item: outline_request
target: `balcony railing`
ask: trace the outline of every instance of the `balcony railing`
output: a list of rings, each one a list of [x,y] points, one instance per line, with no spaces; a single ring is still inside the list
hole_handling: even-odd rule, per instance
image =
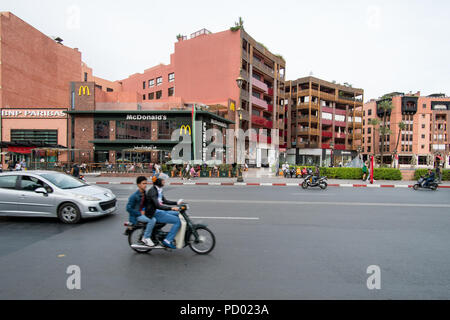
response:
[[[297,109],[300,110],[308,110],[310,106],[310,104],[309,102],[305,102],[297,105]],[[316,103],[311,103],[311,109],[314,110],[319,110],[319,105]]]
[[[254,96],[252,96],[251,99],[251,103],[252,103],[262,108],[267,110],[268,108],[268,103],[264,100],[261,99]]]
[[[330,139],[333,135],[333,132],[329,131],[322,131],[322,136],[325,137],[330,137]]]
[[[274,76],[274,70],[270,68],[263,63],[255,59],[253,59],[253,65],[261,71],[267,74],[267,75]]]
[[[262,117],[254,115],[252,115],[252,123],[262,126],[266,128],[272,128],[273,126],[273,122]]]
[[[263,82],[253,77],[252,80],[252,85],[256,87],[266,93],[268,93],[268,85]]]

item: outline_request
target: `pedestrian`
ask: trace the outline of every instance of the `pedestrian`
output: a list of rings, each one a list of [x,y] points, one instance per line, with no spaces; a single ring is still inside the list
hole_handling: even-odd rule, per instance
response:
[[[0,161],[0,173],[3,173],[3,165]]]
[[[74,163],[74,164],[71,170],[70,174],[74,177],[79,179],[80,175],[80,169],[77,163]]]
[[[366,181],[368,177],[368,170],[366,162],[365,163],[364,161],[362,170],[363,172],[363,179],[361,180]]]
[[[14,169],[16,171],[21,171],[21,167],[22,169],[20,162],[17,162]]]
[[[440,165],[438,162],[436,169],[436,175],[438,182],[438,184],[442,183],[442,174],[440,166]]]

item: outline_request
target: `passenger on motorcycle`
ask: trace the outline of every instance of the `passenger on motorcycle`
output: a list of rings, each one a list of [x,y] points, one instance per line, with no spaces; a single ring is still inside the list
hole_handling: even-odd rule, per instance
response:
[[[314,172],[314,174],[312,178],[312,182],[313,184],[317,182],[316,181],[320,178],[320,170],[318,166],[316,166]]]
[[[154,227],[156,223],[156,219],[147,217],[145,208],[146,204],[146,193],[147,182],[148,182],[146,177],[141,176],[137,178],[137,184],[138,190],[129,197],[128,202],[126,208],[129,215],[129,222],[134,225],[138,223],[138,222],[147,223],[142,242],[146,245],[150,247],[154,247],[155,245],[151,239],[151,235]]]
[[[428,172],[427,176],[424,178],[426,178],[425,182],[423,186],[426,187],[427,187],[431,184],[430,183],[435,181],[435,174],[433,170],[429,169]]]
[[[168,177],[166,174],[160,174],[152,177],[153,187],[147,192],[146,209],[146,216],[150,218],[155,218],[157,222],[165,224],[173,224],[173,225],[167,237],[162,243],[166,248],[176,249],[176,247],[173,243],[177,233],[181,226],[181,222],[179,216],[179,208],[175,205],[181,205],[184,200],[179,200],[178,202],[170,201],[165,198],[163,194],[163,188]]]

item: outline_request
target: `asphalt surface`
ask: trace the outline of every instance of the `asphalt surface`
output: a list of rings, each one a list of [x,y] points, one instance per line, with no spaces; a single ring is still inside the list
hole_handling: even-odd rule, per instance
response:
[[[235,299],[450,299],[450,293],[450,191],[442,190],[435,192],[424,190],[415,192],[409,189],[361,189],[331,188],[326,191],[316,190],[303,190],[297,187],[252,187],[170,186],[165,192],[166,197],[174,200],[182,198],[188,201],[195,221],[208,224],[217,237],[216,249],[209,256],[198,256],[188,248],[176,252],[154,251],[149,254],[140,255],[131,250],[123,233],[123,222],[128,220],[125,211],[126,199],[135,189],[132,185],[107,186],[120,198],[118,215],[85,221],[75,226],[62,225],[56,219],[0,218],[0,299]],[[366,269],[373,264],[381,267],[381,290],[368,290]],[[68,290],[66,268],[75,264],[81,268],[81,290]]]

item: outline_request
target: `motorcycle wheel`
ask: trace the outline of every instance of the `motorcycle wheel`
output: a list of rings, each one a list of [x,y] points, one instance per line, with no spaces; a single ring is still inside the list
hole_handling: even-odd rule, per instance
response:
[[[190,248],[197,254],[202,255],[206,255],[210,253],[214,249],[216,242],[215,237],[211,230],[206,227],[203,226],[195,228],[199,236],[199,241],[197,241],[193,233],[191,233],[188,240]]]
[[[143,229],[136,229],[132,231],[131,231],[128,236],[128,242],[130,246],[130,247],[134,244],[143,245],[141,241],[141,240],[143,233]],[[149,252],[153,250],[151,249],[140,249],[132,248],[134,251],[140,254],[144,254]]]
[[[419,185],[417,184],[416,183],[413,187],[413,188],[416,192],[419,188]]]
[[[433,185],[429,188],[433,191],[436,191],[437,190],[437,186],[435,185]]]
[[[326,190],[327,188],[327,183],[325,182],[321,182],[323,183],[319,183],[321,184],[319,185],[322,190]]]
[[[308,190],[308,185],[307,181],[304,181],[302,184],[302,188],[306,190],[307,188]]]

